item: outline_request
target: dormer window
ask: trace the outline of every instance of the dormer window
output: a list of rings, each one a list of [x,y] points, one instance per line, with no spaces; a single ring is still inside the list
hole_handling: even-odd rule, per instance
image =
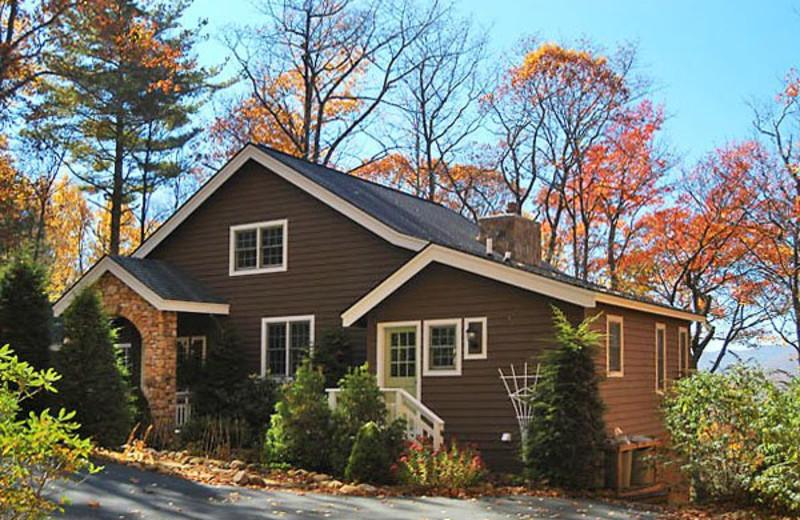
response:
[[[286,219],[273,221],[239,225],[230,228],[230,276],[286,271],[287,267],[287,257],[288,223]]]

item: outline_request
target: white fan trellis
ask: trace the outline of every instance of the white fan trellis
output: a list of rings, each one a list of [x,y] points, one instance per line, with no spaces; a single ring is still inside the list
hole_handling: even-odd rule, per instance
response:
[[[528,426],[532,418],[533,410],[533,405],[532,401],[534,396],[540,375],[540,365],[537,364],[535,373],[529,373],[529,363],[525,362],[523,372],[518,374],[513,364],[510,365],[510,374],[505,374],[502,369],[498,368],[499,375],[506,389],[509,398],[515,411],[520,430],[520,437],[523,444],[524,444],[527,433]]]

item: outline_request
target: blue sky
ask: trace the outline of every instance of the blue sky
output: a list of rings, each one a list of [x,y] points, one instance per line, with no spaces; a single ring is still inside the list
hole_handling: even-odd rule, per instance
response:
[[[677,152],[691,160],[726,142],[751,136],[751,111],[747,104],[749,100],[769,101],[778,90],[782,78],[791,67],[800,65],[800,0],[725,1],[581,0],[461,0],[456,2],[458,10],[489,29],[491,45],[497,56],[510,48],[523,36],[535,35],[544,40],[567,41],[585,37],[607,47],[628,40],[638,41],[640,70],[655,82],[654,99],[664,103],[669,119],[664,129],[667,139]],[[257,22],[258,14],[251,0],[196,0],[186,18],[208,17],[211,39],[201,49],[201,60],[208,64],[221,62],[225,56],[225,49],[213,40],[215,35],[229,23]]]

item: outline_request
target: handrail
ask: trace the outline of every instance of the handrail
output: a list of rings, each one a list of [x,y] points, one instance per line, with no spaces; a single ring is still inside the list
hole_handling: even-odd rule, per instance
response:
[[[428,407],[404,389],[398,388],[380,388],[389,413],[389,418],[393,420],[401,418],[407,421],[407,437],[414,439],[418,437],[430,437],[435,447],[439,447],[443,443],[443,438],[445,421]],[[341,390],[337,388],[326,389],[330,408],[336,408],[338,401],[338,394]]]

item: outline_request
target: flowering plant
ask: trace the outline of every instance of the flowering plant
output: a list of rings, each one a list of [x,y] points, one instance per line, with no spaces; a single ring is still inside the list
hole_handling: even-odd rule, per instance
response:
[[[459,445],[455,440],[448,446],[444,445],[435,449],[430,439],[420,438],[415,441],[406,442],[406,449],[393,468],[397,471],[397,478],[400,483],[417,487],[459,489],[475,486],[483,482],[486,476],[486,470],[477,447],[473,445]]]

